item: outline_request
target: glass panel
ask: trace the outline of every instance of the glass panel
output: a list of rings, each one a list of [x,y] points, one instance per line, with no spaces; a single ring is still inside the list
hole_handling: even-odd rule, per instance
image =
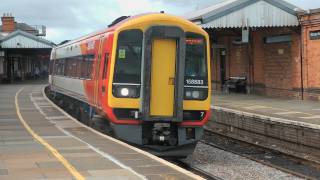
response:
[[[118,44],[117,49],[115,69],[114,78],[113,82],[122,83],[136,83],[140,84],[141,78],[141,67],[142,49],[142,45],[143,35],[142,31],[138,30],[128,30],[120,33],[118,39]]]
[[[185,70],[185,74],[186,84],[201,85],[207,85],[207,71],[206,50],[206,43],[205,38],[201,35],[193,33],[186,33],[186,49]]]
[[[107,74],[107,70],[109,57],[109,53],[106,53],[105,56],[104,64],[103,75],[103,79],[106,79]]]

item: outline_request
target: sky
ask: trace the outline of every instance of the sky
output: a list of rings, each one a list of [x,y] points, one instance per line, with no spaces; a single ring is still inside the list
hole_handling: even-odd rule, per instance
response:
[[[106,27],[116,18],[125,15],[133,15],[148,12],[159,12],[163,10],[167,13],[178,15],[182,15],[194,10],[203,8],[216,3],[220,2],[225,0],[1,0],[0,11],[0,15],[11,12],[17,22],[23,22],[32,25],[45,25],[47,28],[47,35],[45,38],[55,43],[59,43],[64,40],[74,39],[81,36]],[[286,0],[289,2],[303,9],[309,9],[320,8],[320,0]]]

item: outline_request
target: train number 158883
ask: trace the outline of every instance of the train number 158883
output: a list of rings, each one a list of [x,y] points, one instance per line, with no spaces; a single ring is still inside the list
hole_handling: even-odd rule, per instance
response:
[[[204,81],[202,80],[190,79],[186,79],[187,84],[190,85],[203,85],[204,83]]]

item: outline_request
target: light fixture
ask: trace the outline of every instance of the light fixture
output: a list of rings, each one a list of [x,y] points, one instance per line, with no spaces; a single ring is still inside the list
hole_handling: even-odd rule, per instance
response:
[[[122,88],[120,92],[122,96],[128,96],[129,94],[129,89],[127,88]]]

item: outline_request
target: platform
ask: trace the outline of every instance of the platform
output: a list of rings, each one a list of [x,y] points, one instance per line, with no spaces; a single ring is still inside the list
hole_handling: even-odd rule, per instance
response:
[[[53,104],[44,96],[43,90],[44,84],[39,84],[0,85],[0,179],[95,179],[202,179],[194,174],[155,156],[91,129],[78,122]]]
[[[320,103],[315,101],[307,101],[283,99],[271,98],[262,96],[238,94],[221,94],[216,93],[212,95],[212,116],[206,127],[221,134],[229,136],[247,142],[256,144],[283,152],[320,163],[320,144],[318,143],[320,139]]]
[[[296,122],[302,125],[308,125],[312,124],[316,125],[320,125],[320,102],[312,101],[306,101],[286,99],[273,98],[262,96],[253,95],[237,94],[219,94],[217,93],[212,95],[212,105],[214,106],[243,111],[245,112],[277,118],[281,118],[291,120]]]

